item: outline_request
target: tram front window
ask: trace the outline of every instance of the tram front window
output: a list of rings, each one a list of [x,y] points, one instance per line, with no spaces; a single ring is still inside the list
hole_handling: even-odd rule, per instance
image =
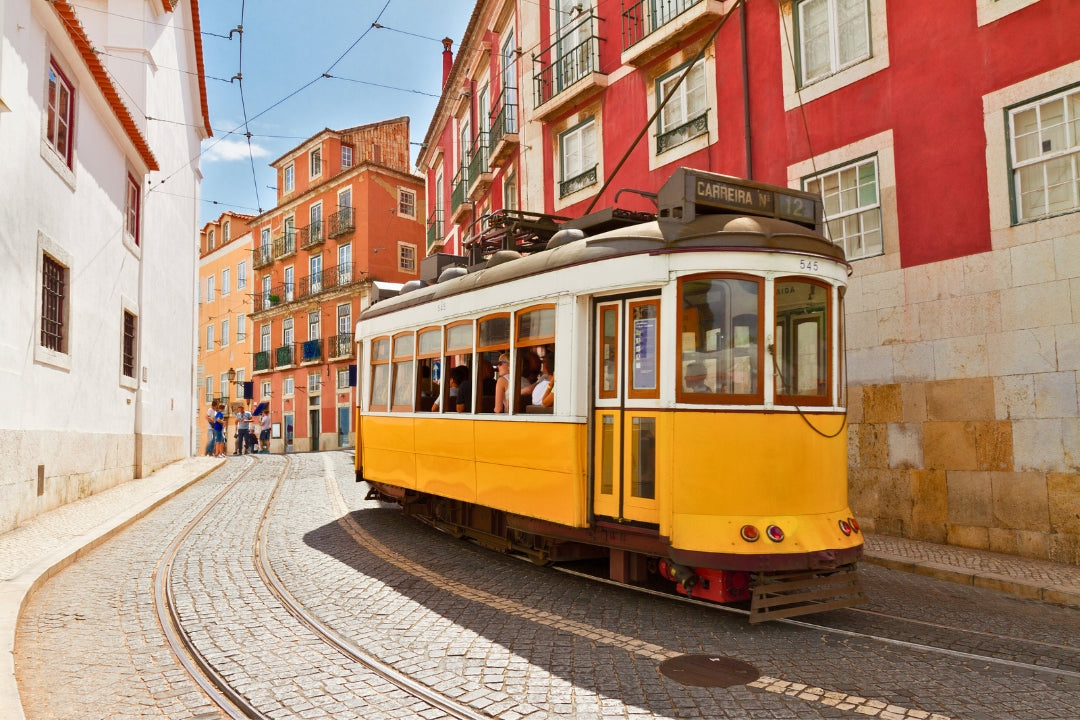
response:
[[[727,402],[752,399],[760,395],[759,379],[761,361],[758,342],[761,294],[761,280],[730,277],[699,277],[685,280],[680,285],[680,357],[679,400],[692,403]]]
[[[776,390],[778,399],[811,404],[823,404],[829,397],[828,367],[829,329],[828,315],[829,307],[829,291],[827,287],[814,282],[797,280],[779,281],[775,283],[776,329],[776,355],[779,367]]]

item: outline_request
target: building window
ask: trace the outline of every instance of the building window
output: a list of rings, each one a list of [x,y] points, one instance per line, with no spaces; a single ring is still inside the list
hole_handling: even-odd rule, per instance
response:
[[[262,276],[262,309],[266,309],[272,306],[271,276],[268,274]]]
[[[313,311],[308,313],[308,340],[316,340],[321,338],[320,329],[320,321],[321,315],[319,311]]]
[[[206,330],[206,350],[211,352],[214,348],[214,324],[208,324]]]
[[[219,380],[219,390],[220,394],[219,397],[225,398],[230,397],[228,377],[227,373],[221,373]]]
[[[237,266],[237,289],[240,290],[246,288],[247,281],[246,274],[247,276],[246,267],[246,261],[240,261]]]
[[[510,170],[505,177],[503,187],[503,207],[507,210],[518,210],[518,205],[517,201],[518,197],[516,171]]]
[[[310,176],[313,178],[321,175],[321,149],[317,148],[310,152],[309,156],[310,166]]]
[[[288,317],[283,320],[282,343],[283,346],[291,348],[294,340],[294,334],[293,329],[294,321],[292,317]]]
[[[660,78],[657,82],[658,104],[670,96],[658,119],[656,149],[657,155],[708,132],[707,115],[708,107],[706,85],[705,61],[701,60],[692,66],[683,81],[679,82],[686,70],[684,66]]]
[[[213,387],[212,376],[207,376],[205,379],[205,401],[209,403],[213,400]]]
[[[267,353],[271,348],[271,325],[268,323],[260,325],[260,350]]]
[[[1080,209],[1080,98],[1080,88],[1074,88],[1010,109],[1008,113],[1014,190],[1015,216],[1018,221],[1026,221]]]
[[[212,229],[210,229],[207,234],[207,250],[209,251],[215,249],[215,231]]]
[[[140,228],[140,203],[141,189],[140,185],[133,176],[129,174],[127,178],[126,206],[125,219],[125,230],[128,236],[132,238],[133,242],[138,245],[140,241],[139,226]]]
[[[60,70],[56,62],[51,60],[49,70],[48,102],[46,136],[46,140],[70,169],[72,165],[72,132],[74,117],[74,97],[73,85]]]
[[[237,316],[236,338],[236,342],[240,343],[246,340],[246,316],[242,314]]]
[[[403,243],[399,243],[399,270],[404,272],[415,273],[416,269],[416,246],[411,244]]]
[[[283,173],[283,191],[287,193],[293,191],[294,187],[294,166],[291,164],[284,168]]]
[[[223,319],[221,325],[221,346],[226,346],[229,344],[230,334],[230,324],[229,319]]]
[[[561,170],[560,197],[565,197],[584,188],[597,183],[596,134],[595,119],[591,118],[560,135],[559,149]]]
[[[313,373],[308,375],[308,391],[313,394],[321,392],[321,374],[317,373]]]
[[[43,255],[42,272],[41,340],[41,346],[59,353],[67,353],[67,330],[65,320],[65,312],[68,300],[67,295],[68,269],[47,255]]]
[[[403,217],[415,219],[416,215],[416,195],[415,191],[402,188],[398,188],[398,214]]]
[[[216,280],[215,276],[212,275],[207,278],[207,302],[212,302],[215,298],[215,284]]]
[[[870,57],[870,26],[869,5],[867,0],[804,0],[798,4],[796,25],[798,56],[800,67],[800,84],[805,85],[829,76]]]
[[[344,389],[349,387],[349,370],[346,368],[337,370],[337,389]]]
[[[294,379],[291,377],[287,377],[283,379],[283,395],[289,397],[293,396],[294,392]]]
[[[261,386],[261,398],[264,400],[271,396],[271,383],[268,381],[264,381]]]
[[[341,145],[341,163],[342,169],[352,168],[353,163],[353,147],[346,145]]]
[[[228,221],[226,221],[223,226],[223,245],[228,244],[231,239],[231,223]]]
[[[221,291],[222,297],[231,293],[231,284],[230,269],[225,267],[222,271],[221,282]]]
[[[135,315],[126,311],[123,314],[123,334],[122,357],[122,373],[125,377],[134,378],[135,374],[136,334],[137,327],[137,323]]]
[[[880,199],[877,160],[875,156],[804,179],[803,190],[821,195],[823,199],[827,236],[835,243],[843,247],[847,260],[852,260],[883,254]]]

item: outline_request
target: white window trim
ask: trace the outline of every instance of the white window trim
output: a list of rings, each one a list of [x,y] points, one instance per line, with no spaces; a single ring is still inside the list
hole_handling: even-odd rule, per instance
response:
[[[295,167],[292,162],[284,167],[282,173],[283,193],[287,193],[292,192],[295,188]]]
[[[120,361],[118,369],[119,385],[127,390],[138,390],[138,378],[140,374],[140,355],[139,350],[141,331],[140,316],[137,303],[122,294],[120,299],[121,311],[121,322],[119,330],[120,342]],[[136,329],[134,355],[134,377],[128,377],[123,374],[123,335],[124,331],[123,320],[125,312],[134,316],[136,321]]]
[[[309,178],[316,178],[321,176],[323,171],[323,160],[320,146],[312,149],[308,152]],[[315,158],[316,154],[318,155],[319,162],[318,172],[315,171],[313,159]]]
[[[237,265],[237,290],[245,289],[247,286],[247,269],[246,260],[240,260]]]
[[[828,168],[844,165],[863,157],[876,154],[878,165],[878,189],[881,212],[881,223],[883,254],[859,259],[859,274],[865,276],[881,272],[900,269],[900,247],[897,217],[896,192],[896,173],[893,135],[891,129],[788,166],[787,170],[788,186],[797,189],[802,188],[802,178],[818,174]]]
[[[35,333],[33,341],[34,349],[34,361],[67,371],[71,370],[76,338],[76,334],[71,311],[73,291],[74,257],[47,235],[40,231],[37,236],[36,277],[34,300]],[[67,269],[66,293],[64,307],[66,352],[55,351],[41,345],[41,291],[43,279],[43,254],[47,254]]]
[[[871,41],[871,57],[799,89],[793,60],[798,50],[794,40],[793,2],[780,3],[780,19],[781,45],[780,52],[783,72],[784,110],[790,110],[817,99],[889,67],[889,53],[886,0],[868,0],[869,6]]]
[[[719,111],[716,94],[715,55],[714,47],[710,45],[704,58],[705,70],[706,103],[709,110],[707,117],[708,129],[706,133],[657,155],[655,124],[647,134],[649,146],[649,169],[654,170],[671,164],[687,156],[709,147],[711,141],[719,137]],[[659,79],[684,66],[695,57],[689,50],[676,54],[659,65],[647,78],[650,89],[646,96],[647,108],[647,116],[652,117],[658,105],[657,86]]]
[[[220,293],[223,298],[231,294],[231,271],[229,267],[222,268]]]
[[[552,190],[554,207],[557,211],[582,201],[597,194],[602,186],[602,180],[605,176],[604,170],[603,119],[602,110],[598,103],[566,118],[559,126],[552,128],[552,136],[553,166],[556,170],[556,176]],[[597,155],[596,162],[597,182],[564,197],[560,197],[559,184],[562,180],[562,140],[563,134],[591,119],[595,126]]]
[[[1011,190],[1007,124],[1005,109],[1072,85],[1080,73],[1080,60],[1022,81],[983,96],[984,128],[986,143],[987,174],[991,239],[991,247],[995,249],[1007,248],[1032,242],[1045,237],[1065,236],[1075,232],[1077,213],[1071,213],[1027,221],[1012,226],[1012,194]],[[1039,233],[1032,232],[1032,226],[1038,224]]]

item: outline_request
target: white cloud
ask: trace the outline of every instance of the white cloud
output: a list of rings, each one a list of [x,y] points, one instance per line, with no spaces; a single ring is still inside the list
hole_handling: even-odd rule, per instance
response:
[[[249,146],[247,141],[242,138],[237,139],[227,138],[217,142],[211,141],[203,155],[203,160],[207,162],[228,162],[240,160],[246,161],[249,157]],[[270,156],[270,151],[253,140],[250,146],[250,157],[259,158]]]

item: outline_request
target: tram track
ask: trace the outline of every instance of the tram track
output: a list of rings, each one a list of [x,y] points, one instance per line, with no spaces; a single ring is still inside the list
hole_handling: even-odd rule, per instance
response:
[[[269,720],[273,715],[263,711],[234,684],[199,648],[184,624],[182,613],[175,600],[173,584],[173,567],[185,542],[214,509],[260,465],[251,461],[249,466],[212,498],[171,542],[155,569],[153,576],[154,606],[171,653],[209,699],[228,717],[237,720]],[[287,477],[296,470],[296,462],[287,456],[258,521],[252,545],[252,551],[256,573],[269,592],[291,616],[334,652],[366,669],[410,697],[455,720],[491,720],[491,716],[468,708],[401,673],[364,652],[348,639],[320,620],[291,594],[273,568],[267,550],[269,527],[280,492]]]
[[[929,653],[1003,666],[1015,669],[1073,679],[1080,679],[1080,671],[1057,668],[1016,661],[985,654],[960,651],[932,645],[802,620],[783,618],[771,622],[852,638],[857,638]],[[870,615],[897,622],[918,625],[958,634],[986,637],[1036,648],[1052,649],[1075,653],[1077,660],[1080,664],[1080,648],[941,624],[858,608],[848,608],[844,612]],[[678,595],[629,585],[569,568],[552,566],[558,572],[686,604],[707,608],[712,611],[749,616],[749,611],[740,608],[720,605]]]

